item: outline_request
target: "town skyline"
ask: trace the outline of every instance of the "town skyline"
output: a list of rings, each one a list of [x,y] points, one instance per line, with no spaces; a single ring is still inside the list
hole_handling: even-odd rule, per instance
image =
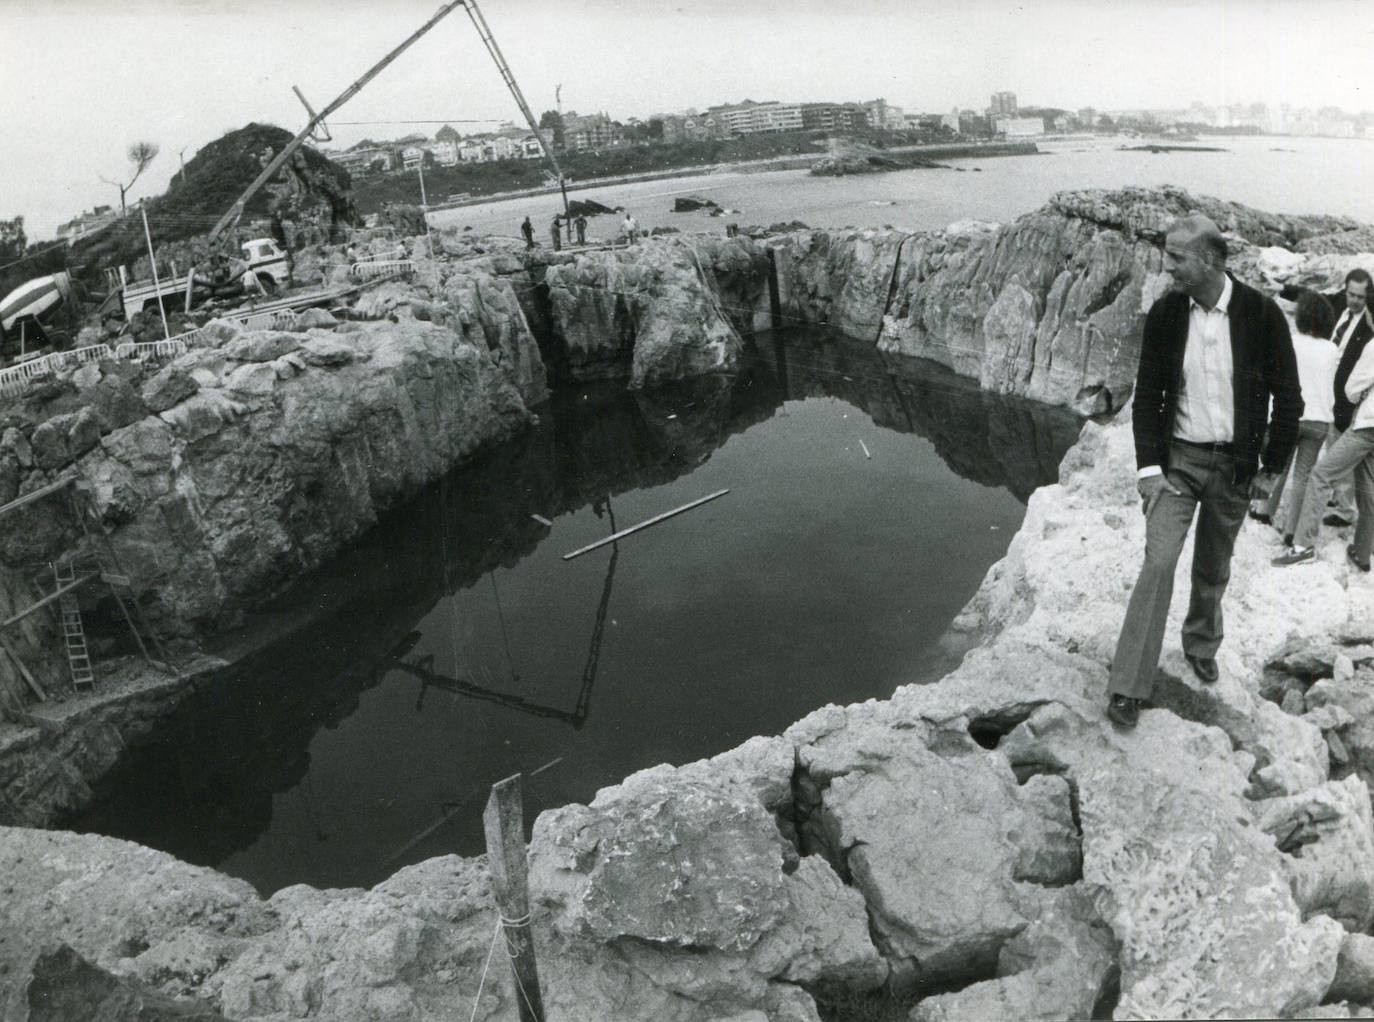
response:
[[[540,0],[488,0],[485,11],[536,114],[553,106],[560,85],[564,109],[607,110],[620,120],[747,98],[796,102],[886,99],[905,109],[931,113],[982,108],[993,91],[1014,90],[1024,104],[1115,111],[1254,102],[1358,111],[1370,106],[1360,70],[1373,35],[1352,0],[1277,1],[1262,5],[1196,4],[1138,0],[1102,7],[1074,1],[1026,8],[978,0],[924,3],[918,11],[892,0],[865,0],[843,9],[806,0],[729,4],[721,0],[675,3],[588,0],[572,10]],[[0,218],[24,215],[40,238],[79,210],[119,198],[100,178],[118,179],[129,142],[147,138],[163,150],[130,197],[162,193],[182,160],[225,132],[255,121],[297,130],[306,116],[290,87],[297,84],[318,109],[434,12],[430,0],[400,0],[381,9],[353,0],[270,5],[261,0],[139,0],[116,8],[96,0],[40,5],[34,0],[10,0],[0,13],[12,57],[0,67],[0,116],[26,144],[25,156],[0,165]],[[406,121],[448,121],[464,132],[519,116],[461,11],[455,13],[330,121],[338,145],[407,133]],[[59,37],[73,75],[53,76],[43,52]],[[1205,61],[1178,42],[1194,36],[1209,39]]]

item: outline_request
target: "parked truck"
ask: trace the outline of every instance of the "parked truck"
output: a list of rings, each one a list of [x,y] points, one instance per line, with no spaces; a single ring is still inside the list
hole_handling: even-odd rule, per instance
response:
[[[136,282],[128,282],[126,271],[120,266],[119,281],[125,318],[130,319],[151,304],[155,305],[160,294],[166,307],[184,308],[214,296],[218,284],[196,274],[195,267],[184,276],[179,274]],[[240,276],[240,282],[250,289],[253,285],[250,274],[265,293],[271,293],[288,281],[288,255],[273,238],[256,238],[240,245],[247,271]]]

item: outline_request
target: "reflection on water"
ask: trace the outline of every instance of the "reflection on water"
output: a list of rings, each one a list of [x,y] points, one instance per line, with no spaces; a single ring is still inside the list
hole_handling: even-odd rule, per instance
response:
[[[218,677],[201,682],[152,745],[134,751],[102,787],[97,805],[67,826],[127,837],[248,879],[267,892],[298,881],[331,887],[374,883],[408,862],[447,852],[474,854],[482,849],[480,811],[491,782],[524,770],[529,812],[591,796],[637,768],[710,756],[758,733],[773,733],[821,704],[887,696],[897,684],[931,680],[947,669],[936,642],[1018,527],[1028,493],[1055,478],[1058,460],[1077,435],[1077,422],[1059,411],[986,394],[937,366],[879,356],[867,345],[817,333],[757,337],[754,354],[742,373],[634,395],[612,384],[575,389],[542,408],[540,426],[481,457],[387,517],[365,540],[269,608],[261,621],[277,638]],[[727,486],[730,495],[571,561],[560,555]]]

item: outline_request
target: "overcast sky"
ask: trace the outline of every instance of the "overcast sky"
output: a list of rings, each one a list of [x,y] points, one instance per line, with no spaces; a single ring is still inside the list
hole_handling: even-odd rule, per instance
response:
[[[484,13],[535,113],[554,106],[554,88],[561,83],[564,110],[606,111],[617,119],[747,98],[804,101],[884,98],[908,110],[983,109],[992,91],[1013,90],[1022,104],[1113,109],[1259,100],[1373,109],[1374,2],[1370,0],[1085,0],[1015,3],[962,0],[482,0]],[[0,123],[6,131],[0,166],[0,218],[25,215],[30,239],[54,237],[57,224],[95,203],[118,203],[118,190],[99,181],[127,174],[124,152],[135,139],[154,140],[163,150],[130,197],[159,193],[185,154],[255,119],[299,131],[307,118],[290,88],[297,84],[318,110],[439,9],[428,0],[0,0]],[[338,144],[438,129],[399,121],[448,120],[465,133],[492,125],[459,121],[519,117],[462,8],[452,12],[341,110],[331,121]]]

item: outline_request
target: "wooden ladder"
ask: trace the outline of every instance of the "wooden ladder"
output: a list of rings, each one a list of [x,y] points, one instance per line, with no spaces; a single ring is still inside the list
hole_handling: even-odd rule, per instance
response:
[[[61,623],[72,680],[75,689],[94,688],[95,679],[78,601],[73,591],[61,592],[59,600]],[[71,587],[76,580],[75,568],[70,562],[52,562],[51,567],[58,592]]]

